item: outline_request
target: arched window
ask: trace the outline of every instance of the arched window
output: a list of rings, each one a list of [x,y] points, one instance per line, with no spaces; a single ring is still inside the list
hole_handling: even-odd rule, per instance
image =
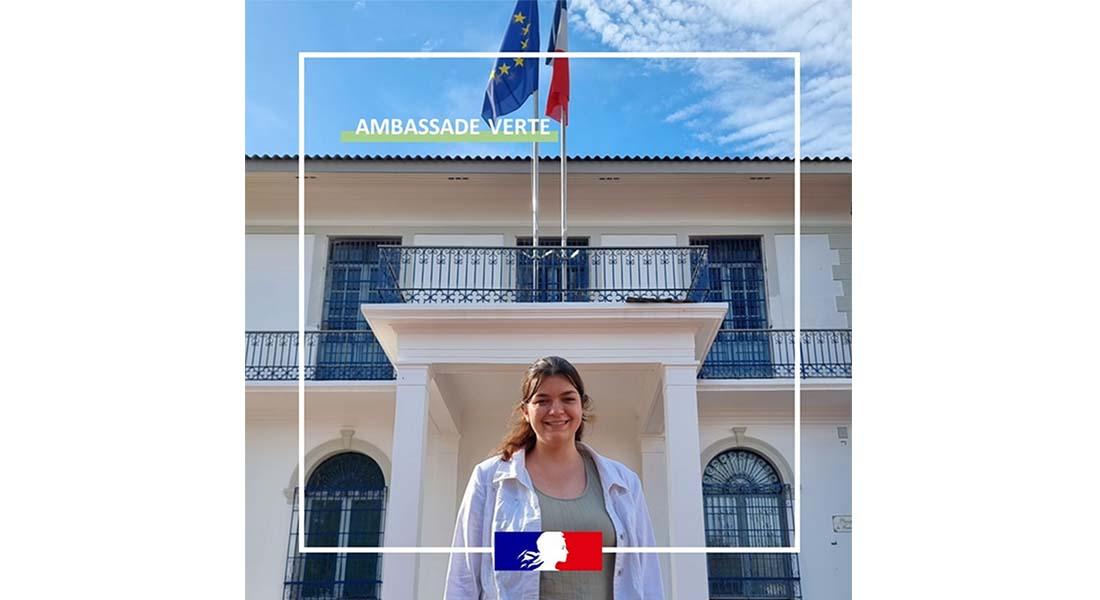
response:
[[[356,452],[344,452],[330,457],[317,466],[307,481],[305,496],[305,542],[308,547],[366,547],[381,546],[386,489],[383,472],[377,463],[367,455]],[[284,588],[284,600],[378,599],[380,595],[380,558],[379,554],[345,553],[298,553],[298,494],[295,494]]]
[[[792,520],[789,486],[783,484],[777,470],[765,457],[748,449],[732,449],[719,454],[708,463],[703,473],[703,492],[706,539],[708,547],[766,547],[789,546]],[[792,599],[801,597],[800,591],[797,554],[707,554],[710,599]]]

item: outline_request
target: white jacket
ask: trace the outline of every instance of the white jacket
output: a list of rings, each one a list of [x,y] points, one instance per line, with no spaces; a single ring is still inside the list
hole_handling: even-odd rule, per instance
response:
[[[507,462],[496,456],[476,465],[465,490],[456,521],[453,546],[491,547],[494,531],[541,531],[541,515],[536,493],[525,465],[524,451],[520,450]],[[451,553],[444,596],[446,600],[539,600],[539,571],[494,571],[492,555],[478,552],[466,553]],[[618,546],[656,546],[651,521],[639,477],[621,463],[601,456],[584,443],[578,443],[579,448],[592,456],[601,480],[605,505],[616,532]],[[654,554],[621,553],[616,555],[612,594],[615,600],[659,600],[664,597],[658,556]]]

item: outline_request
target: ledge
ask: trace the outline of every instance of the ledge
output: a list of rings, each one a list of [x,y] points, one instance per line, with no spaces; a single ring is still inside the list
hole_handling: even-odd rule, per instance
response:
[[[701,364],[717,334],[727,309],[726,303],[665,304],[655,303],[481,303],[459,304],[363,304],[361,310],[390,360],[397,366],[404,364],[462,363],[473,364],[528,364],[534,358],[551,353],[561,353],[575,362],[586,364],[676,362]]]

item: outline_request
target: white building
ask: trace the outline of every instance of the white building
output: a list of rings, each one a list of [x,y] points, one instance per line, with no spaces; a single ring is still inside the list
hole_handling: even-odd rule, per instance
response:
[[[459,499],[471,470],[501,439],[526,366],[541,355],[558,354],[577,364],[593,398],[596,419],[585,440],[641,475],[660,546],[787,546],[794,542],[794,263],[793,162],[789,160],[580,158],[570,160],[568,251],[559,250],[558,162],[541,161],[539,250],[531,251],[530,159],[372,158],[308,158],[305,265],[307,538],[310,545],[448,546]],[[249,598],[441,598],[447,555],[296,555],[297,415],[297,160],[293,157],[249,157],[247,163],[247,585]],[[770,598],[843,599],[851,596],[851,249],[851,162],[846,159],[812,159],[802,162],[801,553],[792,554],[661,555],[665,587],[669,598]]]

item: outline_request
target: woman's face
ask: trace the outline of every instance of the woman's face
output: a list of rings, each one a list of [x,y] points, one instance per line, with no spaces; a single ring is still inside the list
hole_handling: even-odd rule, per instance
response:
[[[525,417],[534,429],[538,443],[554,446],[561,444],[573,443],[576,433],[582,422],[582,401],[579,393],[569,380],[562,376],[555,375],[544,378],[541,382],[532,398],[524,406]]]

